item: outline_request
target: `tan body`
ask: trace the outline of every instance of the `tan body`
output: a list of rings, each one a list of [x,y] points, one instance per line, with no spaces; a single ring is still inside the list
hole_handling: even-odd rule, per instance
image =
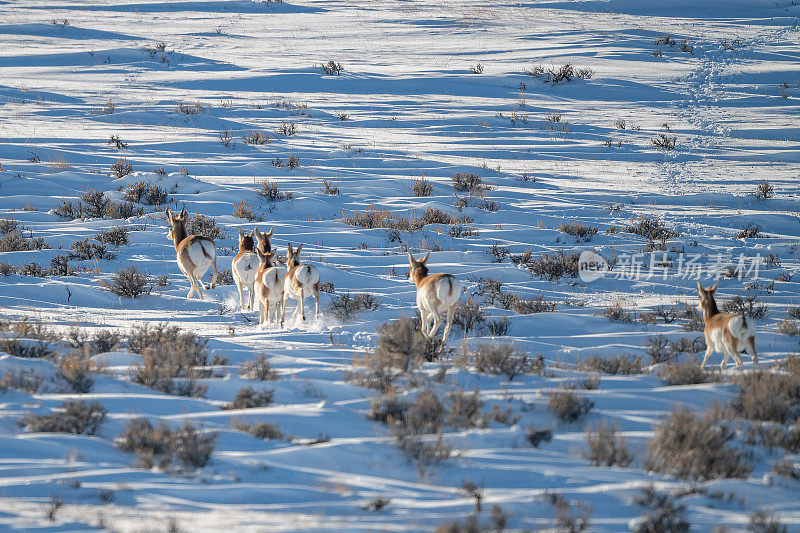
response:
[[[218,274],[216,263],[216,249],[213,240],[197,235],[187,235],[185,227],[189,217],[184,208],[179,215],[173,215],[169,208],[166,208],[166,217],[169,227],[168,237],[173,240],[176,251],[176,257],[179,268],[187,277],[191,285],[187,298],[191,298],[196,290],[199,297],[203,299],[202,287],[206,289],[214,288]],[[201,279],[210,267],[214,270],[210,286],[203,285]]]
[[[319,272],[315,266],[305,263],[300,263],[299,258],[303,244],[299,245],[295,251],[289,243],[287,257],[287,271],[284,283],[284,292],[282,302],[281,327],[283,327],[287,300],[291,298],[298,300],[298,305],[293,317],[297,317],[299,312],[305,322],[304,300],[309,295],[313,295],[316,301],[315,318],[319,317]]]
[[[443,343],[445,343],[451,328],[456,305],[461,295],[462,289],[462,284],[454,275],[440,273],[434,274],[428,274],[427,262],[429,258],[429,251],[422,260],[415,260],[412,254],[408,252],[410,268],[410,281],[417,286],[416,301],[420,314],[422,334],[428,337],[433,337],[441,324],[440,315],[446,311],[446,323],[443,335]]]
[[[274,228],[268,233],[259,233],[257,227],[248,235],[239,227],[239,251],[232,261],[232,274],[240,296],[240,303],[242,311],[252,311],[254,306],[255,290],[254,284],[257,278],[257,271],[259,267],[259,259],[256,253],[257,234],[266,237],[259,241],[262,251],[270,251],[269,239],[272,235]],[[244,288],[249,288],[249,301],[247,306],[245,306],[244,299]]]
[[[259,265],[254,286],[259,308],[259,324],[264,325],[269,322],[277,321],[279,308],[283,298],[284,286],[284,281],[286,274],[286,270],[284,266],[274,262],[274,252],[271,248],[269,241],[274,229],[266,234],[257,234],[258,247],[255,249],[259,259]]]
[[[743,363],[739,353],[744,350],[751,356],[754,364],[758,365],[758,358],[755,346],[755,325],[752,320],[747,318],[740,314],[720,313],[716,305],[715,296],[717,284],[705,290],[698,281],[698,292],[705,325],[704,330],[704,335],[707,347],[701,367],[705,367],[711,353],[718,352],[724,354],[720,367],[724,371],[729,357],[735,360],[737,366],[741,367]]]

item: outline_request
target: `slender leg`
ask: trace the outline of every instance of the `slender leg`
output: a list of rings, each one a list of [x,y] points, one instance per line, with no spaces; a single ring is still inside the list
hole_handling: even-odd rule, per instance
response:
[[[195,282],[195,287],[199,296],[201,300],[204,300],[204,295],[202,289],[203,285],[201,280],[199,280],[196,276],[192,275],[193,278]]]
[[[424,310],[420,308],[420,329],[422,334],[426,337],[428,336],[427,331],[429,323],[427,316]]]
[[[238,277],[239,276],[234,276],[237,287],[240,297],[240,305],[241,309],[244,313],[245,310],[244,299],[243,291],[243,287],[242,283]]]
[[[746,350],[751,357],[754,365],[758,365],[758,355],[755,346],[754,339],[753,335],[746,340],[745,345]]]
[[[713,351],[712,347],[709,344],[706,349],[704,357],[700,368],[704,368],[706,364],[709,357]]]
[[[249,287],[249,300],[248,311],[252,311],[254,308],[255,284],[251,284]]]
[[[318,284],[315,284],[313,288],[313,294],[316,302],[315,317],[315,318],[319,318],[320,308],[319,293],[319,289]]]
[[[265,320],[265,313],[264,302],[260,297],[258,302],[259,308],[259,324],[262,326]]]
[[[446,343],[447,338],[451,328],[452,321],[454,314],[456,305],[454,303],[447,311],[447,315],[446,320],[447,320],[443,335],[443,344]]]
[[[303,321],[307,320],[305,314],[304,309],[304,299],[305,297],[304,292],[302,286],[300,289],[299,296],[298,307]]]
[[[209,287],[213,289],[215,286],[218,275],[217,265],[216,260],[216,256],[215,256],[211,263],[213,273],[211,283]]]
[[[441,323],[440,317],[440,313],[438,312],[433,312],[433,324],[432,328],[430,332],[430,337],[434,337],[439,328],[439,327]]]
[[[704,368],[707,362],[709,357],[713,351],[713,347],[711,341],[711,340],[707,334],[703,336],[705,336],[705,341],[707,346],[706,351],[700,368]]]
[[[741,368],[743,366],[743,362],[742,359],[737,350],[737,347],[728,347],[729,350],[731,355],[736,363],[737,366]]]
[[[285,291],[284,293],[281,300],[281,308],[282,306],[281,313],[280,325],[282,329],[283,328],[285,319],[285,315],[286,303],[287,295]]]

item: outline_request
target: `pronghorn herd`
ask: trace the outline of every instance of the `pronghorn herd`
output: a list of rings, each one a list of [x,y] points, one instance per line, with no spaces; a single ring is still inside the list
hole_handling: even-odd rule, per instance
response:
[[[241,311],[252,311],[257,300],[260,325],[277,322],[280,311],[280,326],[284,327],[287,300],[291,298],[298,301],[293,317],[301,316],[305,322],[305,299],[311,295],[315,300],[315,318],[319,317],[320,309],[319,289],[320,277],[319,270],[312,264],[301,262],[300,255],[303,244],[294,249],[290,242],[287,246],[287,259],[285,265],[274,260],[275,252],[271,245],[274,227],[268,233],[260,232],[256,226],[249,234],[239,228],[239,250],[232,260],[231,271],[239,293]],[[428,274],[427,263],[430,253],[417,262],[409,251],[410,278],[417,288],[416,300],[422,322],[422,334],[431,338],[439,328],[441,312],[446,312],[447,316],[443,338],[445,342],[450,331],[456,304],[462,292],[462,283],[450,274]],[[174,241],[179,267],[189,280],[191,287],[187,297],[191,298],[195,291],[202,300],[201,279],[210,266],[214,268],[210,288],[214,288],[217,276],[216,249],[213,240],[197,235],[187,235],[186,226],[188,215],[184,209],[176,216],[168,207],[165,212],[169,228],[168,237]],[[248,301],[245,305],[244,290],[248,289]]]
[[[257,300],[260,325],[277,322],[280,312],[280,326],[284,327],[287,299],[298,300],[293,319],[299,314],[305,322],[305,299],[313,295],[315,302],[315,318],[319,316],[320,309],[319,294],[320,273],[315,266],[299,260],[303,244],[296,247],[287,244],[287,260],[285,265],[274,260],[275,252],[271,245],[274,227],[268,232],[260,232],[256,226],[249,234],[239,228],[239,249],[232,261],[231,271],[239,293],[241,311],[252,311]],[[706,289],[697,281],[698,295],[705,325],[704,334],[707,348],[701,366],[705,366],[710,355],[715,352],[723,353],[721,369],[725,369],[728,358],[732,358],[740,368],[743,363],[739,353],[744,350],[751,356],[754,364],[758,365],[754,323],[741,314],[719,313],[715,299],[717,284]],[[463,291],[463,285],[455,276],[445,273],[428,274],[429,251],[422,259],[417,259],[408,251],[410,271],[409,280],[416,285],[416,304],[420,314],[422,334],[432,338],[441,324],[441,313],[446,314],[443,342],[447,340],[451,328],[456,306]],[[213,240],[197,235],[187,235],[186,226],[188,215],[184,209],[175,216],[168,207],[165,214],[169,229],[168,236],[174,242],[179,268],[188,278],[191,286],[187,297],[191,298],[195,292],[203,299],[201,286],[207,290],[214,287],[217,278],[216,249]],[[201,279],[210,266],[214,272],[210,286],[203,285]],[[243,294],[246,287],[249,297],[247,305]]]

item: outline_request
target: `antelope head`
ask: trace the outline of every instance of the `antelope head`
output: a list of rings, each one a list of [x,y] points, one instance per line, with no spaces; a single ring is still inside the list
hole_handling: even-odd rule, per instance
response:
[[[238,228],[239,234],[239,251],[254,251],[254,239],[257,231],[258,231],[256,226],[251,233],[247,233],[243,231],[241,227]]]
[[[170,207],[165,210],[166,219],[168,223],[168,238],[172,240],[176,240],[176,237],[183,238],[186,234],[185,226],[188,220],[188,214],[184,207],[180,213],[176,215],[171,212]]]
[[[410,251],[408,253],[410,269],[409,282],[416,284],[420,278],[421,279],[428,275],[428,269],[426,265],[430,255],[430,251],[429,250],[422,259],[416,260],[413,256]]]
[[[286,266],[290,269],[300,263],[300,253],[304,244],[300,244],[296,249],[293,249],[292,245],[288,243],[287,254],[287,261]]]
[[[257,226],[254,230],[253,235],[256,241],[256,247],[265,253],[271,251],[271,239],[273,235],[274,231],[274,225],[269,232],[259,232]]]

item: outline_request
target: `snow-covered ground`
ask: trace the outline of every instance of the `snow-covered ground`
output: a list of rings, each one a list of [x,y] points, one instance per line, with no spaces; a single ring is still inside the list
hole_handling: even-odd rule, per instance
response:
[[[789,0],[644,1],[620,0],[477,2],[464,0],[404,1],[189,1],[18,0],[0,3],[0,218],[18,220],[26,235],[43,238],[49,249],[0,252],[0,261],[18,267],[36,261],[46,267],[76,241],[121,224],[135,230],[110,260],[69,262],[82,271],[75,276],[0,276],[0,308],[5,321],[35,316],[66,334],[71,326],[127,332],[134,323],[167,322],[209,338],[209,349],[230,363],[216,366],[204,398],[168,395],[131,382],[131,368],[142,356],[122,352],[104,356],[110,370],[84,395],[55,386],[31,394],[8,389],[0,398],[0,529],[141,531],[167,528],[171,520],[184,530],[428,530],[472,514],[475,501],[461,490],[464,479],[484,487],[483,522],[494,504],[509,515],[509,528],[532,529],[554,526],[553,494],[591,505],[591,526],[599,531],[625,531],[643,511],[634,498],[649,483],[666,492],[682,482],[644,469],[642,452],[656,422],[676,406],[705,409],[737,394],[731,381],[666,387],[652,365],[641,375],[601,375],[598,388],[579,392],[595,406],[580,422],[560,422],[547,407],[548,393],[587,377],[575,364],[590,356],[642,355],[649,337],[694,338],[703,334],[684,331],[681,321],[651,324],[613,322],[601,314],[614,302],[637,315],[660,306],[696,304],[696,280],[677,275],[680,256],[700,255],[704,273],[716,265],[772,255],[752,279],[722,278],[719,299],[757,294],[770,313],[756,325],[760,361],[768,366],[799,350],[797,340],[776,330],[788,307],[800,305],[798,267],[800,8]],[[355,357],[376,346],[378,325],[415,312],[415,290],[408,280],[406,247],[416,254],[431,248],[431,271],[453,273],[466,282],[464,299],[476,290],[478,278],[499,278],[504,291],[557,303],[554,311],[524,315],[487,303],[488,320],[509,317],[508,341],[546,361],[543,375],[491,376],[454,364],[465,334],[454,327],[451,356],[423,367],[427,375],[449,368],[435,390],[479,390],[486,409],[511,407],[520,422],[444,433],[459,454],[422,473],[399,451],[387,426],[367,419],[369,400],[380,393],[345,380]],[[179,270],[161,210],[126,220],[60,218],[52,210],[94,188],[119,201],[126,186],[143,180],[168,189],[170,206],[214,217],[228,234],[217,242],[220,270],[229,269],[239,228],[275,228],[274,247],[303,243],[303,254],[336,289],[322,295],[323,317],[305,324],[290,321],[284,330],[257,327],[255,313],[240,313],[234,285],[217,285],[203,301],[186,299],[189,283]],[[694,530],[743,529],[756,509],[775,513],[792,531],[800,528],[800,482],[769,474],[784,452],[752,448],[753,471],[746,478],[697,482],[709,491],[681,498]],[[647,238],[624,230],[642,218],[657,218],[680,235],[667,240],[668,277],[547,280],[490,251],[493,246],[533,256],[595,248],[622,272],[629,254],[646,252]],[[174,423],[191,420],[219,437],[209,465],[181,475],[136,467],[134,456],[113,446],[116,435],[136,415]],[[25,432],[16,422],[25,413],[45,413],[76,397],[100,401],[110,417],[97,437]],[[476,236],[454,237],[439,223],[392,238],[391,231],[347,226],[342,217],[372,207],[414,217],[433,207],[469,219]],[[239,376],[238,364],[264,353],[279,373],[272,406],[246,411],[219,410],[243,386],[265,386]],[[584,457],[586,425],[613,420],[638,456],[630,467],[592,467]],[[128,265],[171,282],[136,300],[118,297],[103,288],[115,272]],[[348,291],[373,293],[382,305],[341,324],[327,307],[332,298]],[[459,211],[451,178],[456,172],[478,174],[490,188]],[[551,83],[524,73],[534,67],[557,68],[568,62],[593,71],[591,78]],[[292,439],[260,440],[234,428],[235,419],[277,424]],[[52,362],[1,355],[0,370],[31,368],[46,377],[56,374]],[[558,229],[573,220],[600,230],[586,243]],[[552,441],[533,448],[524,435],[529,426],[554,429]],[[256,193],[265,179],[294,198],[270,203]],[[242,201],[266,220],[249,222],[232,214]],[[424,178],[434,186],[431,197],[413,196],[411,182]],[[133,173],[117,180],[110,169],[121,158],[132,164]],[[760,200],[752,194],[763,179],[772,184],[775,197]],[[464,346],[492,338],[486,329],[468,333]],[[676,138],[674,151],[651,144],[661,134]],[[326,75],[320,65],[331,60],[344,65],[340,75]],[[248,145],[242,136],[265,131],[270,142]],[[51,521],[44,512],[54,495],[64,502]],[[381,512],[363,508],[377,496],[391,500]],[[180,103],[203,106],[199,114],[178,113]],[[338,196],[321,193],[325,179],[340,189]],[[748,225],[762,228],[755,237],[737,237]],[[273,166],[295,155],[300,167]],[[726,378],[753,368],[746,356],[744,371],[729,367]],[[293,122],[296,134],[275,133]],[[114,135],[128,147],[108,143]],[[675,43],[655,43],[668,34]]]

